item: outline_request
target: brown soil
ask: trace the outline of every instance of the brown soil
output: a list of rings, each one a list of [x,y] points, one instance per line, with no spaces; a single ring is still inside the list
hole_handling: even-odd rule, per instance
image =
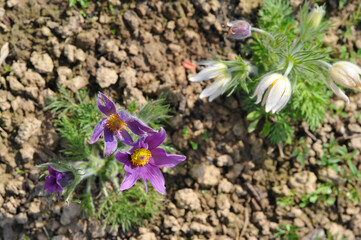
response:
[[[302,167],[292,154],[293,146],[272,146],[260,132],[247,133],[246,113],[243,104],[236,94],[229,97],[220,97],[210,104],[206,99],[199,100],[199,94],[208,83],[191,83],[186,79],[196,74],[196,70],[186,70],[181,63],[185,60],[192,62],[213,58],[213,53],[231,61],[244,42],[237,43],[224,40],[227,21],[241,18],[255,22],[261,1],[180,0],[174,1],[125,1],[115,0],[90,2],[87,10],[69,8],[64,0],[8,0],[0,4],[5,10],[4,20],[0,21],[0,46],[9,41],[11,50],[5,64],[13,70],[9,73],[4,67],[0,68],[0,230],[3,239],[20,239],[24,236],[37,239],[272,239],[280,223],[291,223],[299,227],[297,234],[308,239],[331,234],[353,239],[361,238],[360,204],[354,205],[347,199],[338,198],[332,207],[319,203],[301,209],[296,205],[289,207],[277,206],[276,200],[291,191],[312,192],[325,176],[315,162],[322,156],[322,145],[334,136],[351,150],[361,150],[360,124],[361,94],[351,96],[351,104],[345,106],[346,118],[329,113],[323,126],[311,134],[306,127],[300,126],[297,138],[304,137],[306,146],[310,149],[306,154],[306,166]],[[71,214],[79,210],[76,204],[65,205],[63,201],[55,201],[49,210],[49,194],[43,190],[44,180],[39,178],[42,173],[33,166],[46,162],[57,154],[63,143],[53,126],[53,116],[44,110],[46,97],[57,92],[57,83],[75,92],[82,88],[88,89],[93,97],[100,90],[125,106],[137,98],[139,104],[145,104],[147,98],[155,99],[162,92],[169,93],[172,108],[176,114],[171,119],[171,125],[167,126],[168,140],[188,158],[185,163],[172,170],[165,170],[167,192],[164,203],[165,209],[157,218],[150,221],[144,227],[125,233],[118,229],[112,232],[103,229],[97,221],[83,217],[75,217]],[[358,0],[349,1],[340,11],[336,0],[326,1],[328,15],[336,23],[325,38],[325,44],[334,48],[336,58],[342,45],[356,52],[361,46],[361,30],[359,26],[350,28],[354,38],[342,36],[347,24],[345,20],[357,9]],[[361,158],[358,154],[354,159],[355,165],[361,167]],[[302,1],[290,1],[296,10]],[[198,145],[196,151],[191,147],[190,140]],[[336,106],[344,105],[340,101],[334,100]],[[188,135],[184,137],[184,129],[188,129]]]

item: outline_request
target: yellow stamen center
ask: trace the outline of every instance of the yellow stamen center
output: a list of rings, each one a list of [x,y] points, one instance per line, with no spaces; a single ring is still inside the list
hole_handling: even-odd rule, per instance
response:
[[[121,131],[123,129],[128,125],[123,121],[121,120],[120,119],[118,114],[111,114],[107,120],[107,124],[106,124],[109,129],[113,132]]]
[[[133,166],[142,166],[146,165],[149,161],[149,158],[152,156],[150,150],[146,150],[145,148],[138,148],[140,149],[135,149],[132,155],[131,156],[131,162]]]

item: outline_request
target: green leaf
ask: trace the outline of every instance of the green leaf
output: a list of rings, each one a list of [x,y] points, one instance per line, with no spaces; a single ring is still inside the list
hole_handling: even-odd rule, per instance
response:
[[[249,113],[246,118],[248,119],[246,120],[253,121],[260,118],[261,117],[261,113],[258,111],[254,111],[250,113]]]
[[[326,200],[326,204],[331,205],[333,205],[335,203],[336,199],[334,198],[329,198]]]
[[[80,3],[83,8],[88,8],[88,4],[87,0],[80,0]]]
[[[77,1],[78,0],[69,0],[69,7],[72,7],[76,5]]]
[[[248,131],[249,133],[253,132],[256,128],[259,121],[259,119],[255,119],[257,120],[251,122],[248,127]]]
[[[353,176],[358,176],[358,171],[356,167],[353,163],[352,160],[348,159],[347,162],[348,165],[351,172]]]
[[[189,141],[189,142],[193,150],[197,150],[198,148],[198,144],[190,140]]]
[[[309,200],[311,203],[315,203],[318,199],[318,196],[315,194],[310,196]]]
[[[10,66],[5,65],[4,68],[6,71],[11,72],[12,70]]]
[[[269,120],[267,118],[264,125],[264,126],[262,130],[262,133],[266,136],[270,133],[271,129],[271,124]]]
[[[128,112],[132,113],[136,111],[137,109],[137,101],[135,100],[133,100],[129,105],[128,109],[127,107]]]

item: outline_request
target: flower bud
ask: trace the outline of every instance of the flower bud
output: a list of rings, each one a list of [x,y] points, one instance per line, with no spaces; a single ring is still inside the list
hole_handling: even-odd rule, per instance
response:
[[[250,36],[251,34],[251,27],[249,23],[245,21],[241,20],[238,20],[234,21],[227,23],[228,28],[229,26],[228,34],[226,37],[229,39],[240,40],[244,39]]]
[[[361,73],[361,69],[359,66],[347,61],[339,61],[335,63],[334,63],[330,69],[329,72],[328,81],[330,85],[331,88],[335,94],[343,99],[348,103],[350,102],[348,97],[344,93],[335,83],[336,83],[344,87],[350,88],[356,90],[361,90],[361,81],[360,77]]]
[[[310,24],[311,28],[314,29],[315,29],[320,25],[323,15],[324,12],[323,7],[316,5],[312,10],[307,16],[306,20],[307,24]]]
[[[344,61],[339,61],[335,63],[334,63],[330,69],[329,74],[329,79],[345,87],[350,88],[356,90],[361,90],[361,77],[360,79],[361,72],[361,68],[357,65],[350,62]]]

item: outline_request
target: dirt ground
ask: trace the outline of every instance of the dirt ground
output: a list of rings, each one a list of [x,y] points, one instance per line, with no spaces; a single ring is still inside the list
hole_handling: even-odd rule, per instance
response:
[[[0,46],[9,41],[10,51],[5,63],[11,70],[0,66],[0,236],[4,239],[57,239],[220,239],[272,239],[280,223],[289,223],[298,227],[297,234],[305,239],[315,239],[329,234],[340,240],[342,236],[350,240],[361,238],[361,206],[340,198],[331,207],[318,202],[301,209],[298,205],[283,207],[277,205],[277,198],[290,194],[290,190],[300,193],[314,192],[318,184],[326,178],[338,177],[317,166],[316,162],[324,154],[322,145],[334,137],[351,150],[361,150],[361,118],[356,116],[361,113],[361,94],[350,95],[351,104],[345,106],[345,115],[341,116],[329,111],[322,127],[312,133],[300,124],[296,138],[304,137],[309,150],[305,155],[305,168],[292,155],[293,145],[282,148],[273,145],[259,132],[248,133],[247,113],[239,96],[221,97],[210,103],[205,99],[199,99],[199,94],[208,83],[190,83],[187,79],[196,74],[196,70],[187,70],[181,65],[184,60],[192,62],[213,58],[213,53],[231,61],[245,42],[231,42],[224,39],[227,20],[244,19],[255,24],[262,1],[183,0],[169,1],[126,1],[114,0],[89,2],[89,9],[69,8],[66,0],[1,0],[0,6],[6,11],[0,19]],[[174,114],[167,129],[169,142],[188,158],[186,162],[171,170],[164,170],[167,190],[162,213],[143,227],[127,232],[104,230],[99,222],[83,217],[76,203],[67,204],[57,200],[49,210],[49,194],[43,190],[44,181],[38,179],[42,173],[33,166],[50,161],[61,148],[61,140],[53,125],[53,116],[44,110],[46,97],[57,92],[57,83],[75,92],[82,88],[88,89],[93,97],[100,90],[127,107],[136,98],[140,105],[146,103],[146,98],[155,99],[163,92],[169,93]],[[333,56],[339,56],[342,46],[355,51],[361,47],[361,26],[351,27],[352,38],[343,35],[347,25],[346,20],[357,9],[358,0],[349,0],[341,10],[337,0],[326,1],[327,15],[335,24],[327,34],[325,45],[335,49]],[[361,157],[357,154],[353,162],[361,170]],[[302,1],[294,0],[290,3],[297,10]],[[334,98],[334,105],[341,107],[344,103]]]

